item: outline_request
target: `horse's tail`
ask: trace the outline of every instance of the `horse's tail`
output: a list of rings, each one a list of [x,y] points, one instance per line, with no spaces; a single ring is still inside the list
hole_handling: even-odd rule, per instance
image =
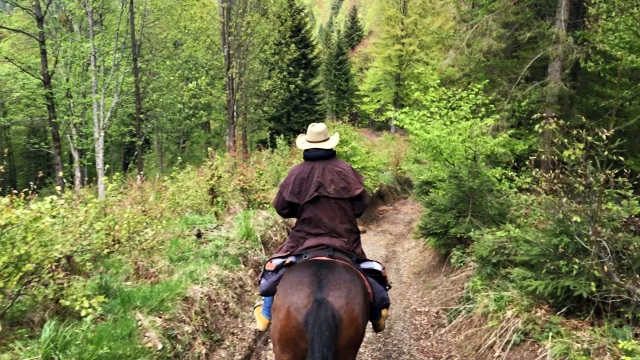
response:
[[[340,318],[338,312],[326,298],[318,296],[314,300],[310,308],[304,318],[304,324],[307,334],[309,347],[306,360],[334,360],[338,334],[340,323]]]

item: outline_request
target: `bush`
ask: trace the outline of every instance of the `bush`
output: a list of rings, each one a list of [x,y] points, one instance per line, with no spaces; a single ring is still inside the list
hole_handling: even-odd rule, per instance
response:
[[[401,169],[404,159],[404,155],[406,151],[406,147],[402,138],[386,135],[374,140],[367,139],[352,127],[345,125],[333,124],[331,129],[340,133],[340,143],[336,149],[339,158],[350,163],[354,168],[364,176],[365,180],[365,186],[369,192],[374,193],[379,190],[382,185],[391,184],[397,179],[403,175]]]
[[[483,84],[475,84],[466,89],[454,89],[441,86],[438,77],[424,70],[421,77],[410,85],[413,91],[412,106],[404,109],[398,115],[398,122],[410,132],[414,160],[409,169],[417,183],[417,193],[425,209],[419,228],[420,235],[429,240],[432,245],[443,253],[447,253],[459,246],[468,246],[471,241],[471,234],[474,230],[501,223],[510,204],[502,194],[498,178],[504,172],[499,168],[512,160],[512,153],[518,150],[507,131],[495,134],[492,130],[499,119],[489,98],[482,94]]]
[[[422,203],[425,209],[418,227],[420,234],[428,239],[431,245],[441,252],[447,254],[455,248],[461,246],[466,247],[471,244],[471,234],[477,229],[498,224],[504,220],[509,207],[509,202],[507,198],[501,195],[497,188],[495,180],[490,177],[486,169],[479,169],[469,168],[463,169],[451,168],[446,179],[434,183],[428,190],[426,194],[420,192]],[[419,186],[422,192],[427,186],[423,181]],[[468,164],[474,167],[478,164]]]
[[[628,172],[615,166],[624,160],[616,153],[614,144],[610,142],[613,131],[592,128],[585,121],[579,129],[559,121],[549,125],[556,129],[554,168],[548,174],[534,169],[530,176],[522,175],[519,180],[521,195],[513,194],[516,203],[506,225],[477,233],[473,255],[482,270],[495,276],[507,276],[523,291],[560,307],[569,307],[574,311],[593,309],[592,305],[584,308],[575,305],[584,304],[595,304],[600,311],[614,311],[640,304],[640,279],[637,274],[640,269],[640,239],[637,224],[640,206],[632,191],[632,184],[627,178]]]

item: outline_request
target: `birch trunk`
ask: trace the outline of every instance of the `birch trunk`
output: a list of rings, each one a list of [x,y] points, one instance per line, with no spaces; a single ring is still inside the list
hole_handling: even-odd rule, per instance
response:
[[[89,26],[89,33],[90,47],[91,51],[90,56],[91,85],[94,139],[94,143],[96,166],[96,172],[98,193],[98,197],[102,199],[106,197],[106,191],[104,179],[105,174],[104,159],[104,130],[99,111],[98,100],[97,73],[97,53],[95,45],[95,35],[94,31],[95,25],[93,17],[93,11],[91,3],[87,1],[86,9]]]
[[[119,66],[119,61],[121,56],[118,56],[119,40],[118,36],[120,28],[125,5],[123,4],[120,12],[120,16],[115,31],[115,38],[110,72],[108,77],[105,78],[105,66],[103,57],[100,67],[100,76],[104,80],[99,92],[98,86],[97,51],[95,41],[95,22],[93,16],[93,10],[91,1],[86,1],[86,9],[89,27],[89,38],[91,54],[90,59],[92,103],[94,129],[94,146],[95,152],[98,195],[100,199],[106,198],[105,173],[104,155],[106,130],[114,109],[118,101],[119,83],[116,71]],[[107,108],[106,101],[106,92],[114,77],[115,77],[111,104]]]
[[[135,17],[134,0],[129,0],[130,20],[131,47],[133,66],[135,101],[135,123],[137,150],[137,156],[136,154],[138,178],[141,178],[144,169],[143,162],[143,145],[142,122],[142,102],[140,86],[140,81],[138,61],[139,54],[138,53],[136,36],[135,31]]]

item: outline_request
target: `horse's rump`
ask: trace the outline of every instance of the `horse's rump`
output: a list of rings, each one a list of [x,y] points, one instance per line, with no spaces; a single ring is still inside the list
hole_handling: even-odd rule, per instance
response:
[[[338,360],[355,359],[364,335],[369,318],[370,304],[367,289],[361,275],[349,265],[335,261],[321,261],[311,260],[299,264],[289,269],[280,282],[273,307],[273,316],[271,334],[274,346],[274,351],[277,360],[334,359]]]

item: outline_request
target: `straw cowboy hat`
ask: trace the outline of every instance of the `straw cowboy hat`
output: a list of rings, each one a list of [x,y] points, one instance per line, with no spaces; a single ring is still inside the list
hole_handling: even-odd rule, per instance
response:
[[[306,134],[302,134],[297,137],[296,142],[297,147],[302,150],[313,149],[333,149],[339,142],[339,134],[337,133],[329,137],[329,132],[325,123],[313,123],[309,125]]]

